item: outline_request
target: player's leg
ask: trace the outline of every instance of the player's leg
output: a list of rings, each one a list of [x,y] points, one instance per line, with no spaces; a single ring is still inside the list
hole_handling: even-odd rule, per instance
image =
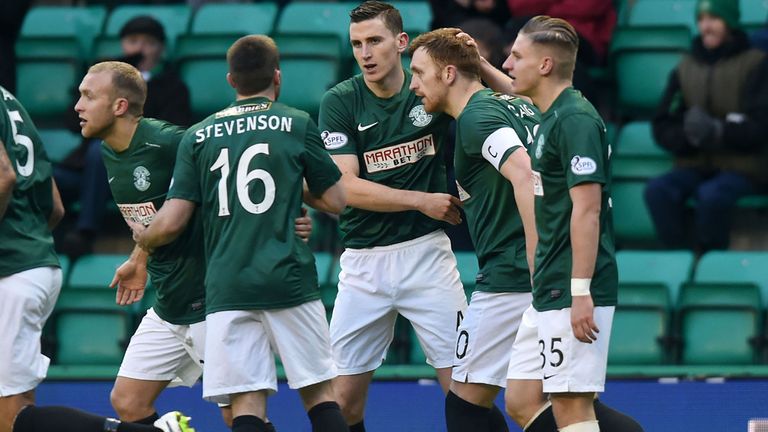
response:
[[[51,431],[64,432],[195,432],[189,424],[189,419],[178,412],[168,413],[151,425],[123,422],[116,419],[95,415],[72,408],[56,406],[39,407],[30,405],[23,408],[17,415],[13,424],[12,432],[47,432]]]
[[[39,267],[0,278],[0,329],[4,329],[0,338],[0,432],[11,432],[13,419],[22,407],[34,403],[34,390],[45,377],[50,360],[42,354],[40,340],[43,326],[53,310],[61,287],[62,273],[59,268],[49,267]]]
[[[203,389],[203,396],[207,401],[232,405],[232,430],[240,432],[252,431],[265,431],[266,395],[277,390],[276,372],[268,335],[261,311],[223,311],[207,315],[206,322],[205,355]],[[242,358],[247,358],[252,361],[242,363]]]
[[[329,330],[323,306],[319,299],[290,308],[262,311],[264,326],[274,351],[279,355],[284,366],[289,386],[298,390],[315,432],[345,432],[349,430],[336,399],[331,381],[336,374],[331,353]]]
[[[354,432],[364,431],[363,420],[368,387],[375,370],[382,364],[387,349],[394,337],[394,325],[398,313],[394,310],[390,282],[381,275],[388,274],[385,270],[389,262],[389,251],[380,251],[375,247],[376,251],[356,250],[346,250],[340,258],[341,272],[339,276],[338,293],[336,298],[330,325],[330,334],[334,364],[339,374],[333,381],[334,390],[344,416]]]
[[[170,381],[154,381],[142,380],[118,376],[110,394],[110,401],[115,411],[121,420],[128,422],[132,422],[144,424],[151,424],[159,418],[155,408],[154,403],[158,396],[167,386]]]

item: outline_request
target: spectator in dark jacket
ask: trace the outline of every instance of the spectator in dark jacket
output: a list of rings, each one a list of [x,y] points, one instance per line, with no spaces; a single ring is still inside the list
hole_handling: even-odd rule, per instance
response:
[[[121,49],[124,57],[120,59],[137,67],[147,83],[147,98],[144,107],[144,116],[165,120],[183,126],[190,126],[192,119],[189,90],[173,67],[163,62],[166,38],[165,32],[161,24],[151,16],[139,16],[127,21],[120,32]],[[74,229],[65,235],[61,244],[61,251],[74,258],[91,252],[94,238],[100,229],[107,203],[110,198],[107,176],[101,156],[101,140],[84,140],[82,144],[59,165],[54,168],[55,179],[60,189],[65,203],[80,201],[80,209]],[[73,110],[71,129],[80,132],[79,120]]]
[[[689,248],[685,223],[686,204],[691,197],[695,200],[694,247],[698,252],[728,248],[731,213],[739,198],[759,191],[768,181],[765,156],[768,145],[768,62],[764,52],[751,48],[746,34],[739,28],[739,3],[732,0],[700,0],[697,5],[699,36],[694,39],[691,51],[671,74],[663,99],[653,123],[653,133],[658,144],[675,155],[677,165],[671,172],[650,181],[644,194],[661,243],[670,248]]]

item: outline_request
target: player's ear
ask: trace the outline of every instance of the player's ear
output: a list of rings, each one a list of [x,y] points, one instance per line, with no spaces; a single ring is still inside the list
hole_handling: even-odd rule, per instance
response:
[[[236,90],[236,85],[231,75],[232,74],[228,72],[226,76],[226,79],[228,83],[232,88]]]
[[[129,105],[129,101],[125,98],[116,98],[113,104],[113,112],[115,116],[121,116],[128,112]]]
[[[275,96],[276,101],[279,97],[281,86],[282,79],[281,77],[281,73],[280,69],[275,69],[275,72],[273,78],[273,84]]]
[[[543,56],[541,60],[539,67],[539,71],[540,75],[547,76],[553,72],[554,68],[554,61],[553,57],[549,56]]]
[[[400,32],[396,37],[398,52],[402,54],[406,50],[408,46],[409,38],[408,34],[404,32]]]
[[[453,83],[456,80],[458,71],[454,65],[448,65],[443,68],[443,80],[449,85]]]

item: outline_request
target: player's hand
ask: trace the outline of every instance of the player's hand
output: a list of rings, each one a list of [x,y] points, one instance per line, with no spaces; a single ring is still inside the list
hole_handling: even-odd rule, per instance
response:
[[[116,303],[120,305],[129,305],[139,301],[143,297],[147,279],[146,267],[135,262],[129,259],[117,269],[110,285],[113,289],[117,285],[116,299]]]
[[[305,243],[308,242],[312,232],[312,219],[308,216],[308,212],[306,208],[302,207],[301,210],[301,217],[295,219],[295,232]]]
[[[456,226],[462,222],[461,214],[459,209],[462,205],[461,201],[452,195],[441,193],[426,193],[420,201],[418,209],[424,214],[434,219],[444,221]]]
[[[597,339],[597,334],[599,330],[594,321],[594,307],[591,295],[572,296],[571,317],[571,324],[574,335],[580,341],[586,343],[591,343]]]
[[[132,231],[132,237],[134,241],[138,246],[147,251],[150,252],[152,251],[143,243],[142,234],[147,228],[145,225],[136,222],[130,221],[126,221]]]

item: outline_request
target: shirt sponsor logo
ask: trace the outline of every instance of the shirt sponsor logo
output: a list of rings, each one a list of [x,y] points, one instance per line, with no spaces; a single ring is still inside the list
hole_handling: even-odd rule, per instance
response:
[[[271,106],[271,102],[263,102],[256,104],[249,104],[231,107],[225,109],[216,113],[215,118],[219,118],[255,112],[268,110]]]
[[[134,169],[133,173],[134,181],[134,185],[138,191],[145,191],[149,188],[151,184],[150,179],[150,172],[143,166],[139,166]]]
[[[369,151],[363,154],[368,173],[371,173],[392,169],[417,162],[426,156],[432,156],[436,154],[433,135],[430,134],[412,141],[380,149]]]
[[[471,195],[468,193],[466,191],[459,183],[456,179],[456,184],[459,195],[459,198],[462,202],[467,200],[471,198]]]
[[[434,116],[426,112],[423,105],[417,105],[410,110],[409,117],[412,121],[413,125],[419,127],[423,127],[429,124]]]
[[[327,150],[332,150],[340,148],[344,146],[348,143],[348,138],[346,134],[339,132],[334,132],[324,131],[320,134],[325,146]]]
[[[595,161],[589,157],[576,155],[572,158],[571,163],[571,171],[576,175],[589,175],[595,173],[597,169],[597,165]]]
[[[533,183],[534,195],[537,196],[544,196],[543,184],[542,182],[541,173],[537,171],[532,171],[533,175]]]
[[[150,223],[157,212],[153,202],[146,202],[144,203],[122,204],[117,204],[118,207],[124,219],[128,221],[139,223],[146,225]]]

